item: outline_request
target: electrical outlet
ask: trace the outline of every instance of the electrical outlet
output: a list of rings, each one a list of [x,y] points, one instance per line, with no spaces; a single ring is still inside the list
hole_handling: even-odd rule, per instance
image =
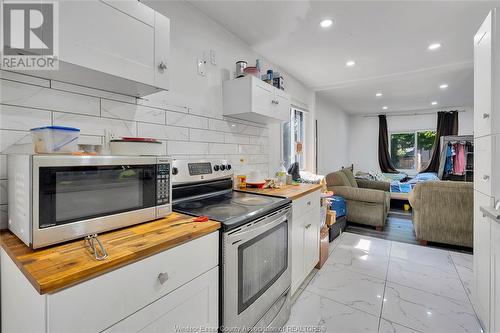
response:
[[[206,76],[206,67],[205,63],[207,63],[202,59],[198,59],[197,62],[197,69],[198,75],[202,76]]]
[[[215,50],[211,49],[210,48],[209,54],[210,52],[210,62],[212,65],[216,65],[216,54]]]

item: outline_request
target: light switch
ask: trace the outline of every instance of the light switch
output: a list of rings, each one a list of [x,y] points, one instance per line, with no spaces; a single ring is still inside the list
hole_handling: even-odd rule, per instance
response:
[[[202,59],[198,59],[197,62],[197,69],[198,75],[203,76],[207,75],[206,74],[205,61]]]

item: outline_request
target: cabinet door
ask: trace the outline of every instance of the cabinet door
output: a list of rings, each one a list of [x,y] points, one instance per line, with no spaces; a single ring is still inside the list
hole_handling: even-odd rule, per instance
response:
[[[292,279],[291,294],[294,294],[302,282],[304,278],[304,224],[305,218],[297,218],[292,215],[291,248],[291,277]]]
[[[491,205],[491,198],[477,191],[474,191],[474,259],[473,263],[474,267],[474,275],[473,302],[478,316],[487,332],[489,332],[490,304],[490,244],[491,226],[490,221],[480,210],[480,206],[487,206]]]
[[[274,102],[274,90],[275,88],[271,85],[261,80],[255,79],[252,78],[252,111],[268,117],[275,117],[273,110]]]
[[[290,119],[290,113],[291,99],[290,95],[284,92],[283,90],[274,88],[275,96],[274,94],[274,99],[275,103],[273,104],[272,104],[274,109],[275,117],[283,121],[289,121]]]
[[[154,85],[155,69],[156,69],[154,55],[155,31],[154,26],[145,23],[142,19],[149,16],[153,10],[137,1],[129,4],[136,6],[135,10],[145,13],[138,19],[103,2],[94,0],[92,1],[59,1],[59,36],[60,60],[72,64],[150,85]]]
[[[169,87],[169,82],[168,77],[169,69],[169,65],[170,33],[170,20],[166,17],[156,12],[155,13],[155,75],[155,86],[167,90]]]
[[[474,41],[474,136],[478,137],[491,134],[492,102],[492,38],[492,14],[490,13],[481,26],[475,36]]]
[[[319,227],[320,221],[320,217],[319,206],[318,209],[313,210],[307,217],[307,222],[304,226],[304,274],[307,276],[317,264],[319,260],[319,249],[320,241],[319,243],[320,232]]]
[[[492,158],[495,146],[494,136],[487,136],[474,139],[474,189],[479,191],[488,196],[492,196],[492,179],[495,175],[492,169]]]
[[[218,266],[205,273],[160,299],[121,321],[104,332],[109,333],[113,332],[120,333],[133,333],[137,332],[150,333],[178,332],[187,331],[191,328],[197,327],[212,328],[215,333],[218,326]]]
[[[491,220],[491,246],[492,244],[491,253],[491,293],[492,297],[491,302],[491,332],[500,332],[500,223]]]

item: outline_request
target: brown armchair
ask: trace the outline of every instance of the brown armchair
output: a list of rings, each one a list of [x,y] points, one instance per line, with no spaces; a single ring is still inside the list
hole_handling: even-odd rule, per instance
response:
[[[386,182],[365,180],[357,180],[350,169],[344,169],[328,174],[326,177],[327,188],[346,200],[347,210],[347,221],[373,226],[380,231],[385,224],[390,206],[390,183]]]

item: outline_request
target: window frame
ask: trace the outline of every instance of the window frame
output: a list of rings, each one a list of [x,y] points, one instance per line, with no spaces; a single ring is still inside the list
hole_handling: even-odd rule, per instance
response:
[[[413,160],[414,167],[411,169],[399,169],[397,168],[395,169],[404,173],[410,173],[408,174],[419,172],[418,168],[417,170],[418,154],[418,144],[417,146],[418,140],[418,133],[422,132],[426,132],[428,131],[433,132],[437,135],[437,131],[434,129],[417,129],[419,130],[399,131],[393,131],[389,132],[389,139],[388,137],[389,144],[388,146],[390,158],[392,159],[391,150],[392,152],[392,135],[399,134],[414,134],[414,146],[415,151],[414,155]]]
[[[295,131],[292,127],[295,120],[295,116],[296,112],[302,113],[302,124],[301,122],[302,132],[302,161],[298,163],[300,163],[300,170],[307,170],[307,149],[306,145],[307,137],[307,127],[308,111],[292,105],[289,110],[289,121],[282,124],[281,127],[281,161],[285,161],[284,137],[284,126],[288,123],[290,127],[290,162],[293,163],[297,161],[295,150]],[[285,167],[289,164],[285,163]]]

